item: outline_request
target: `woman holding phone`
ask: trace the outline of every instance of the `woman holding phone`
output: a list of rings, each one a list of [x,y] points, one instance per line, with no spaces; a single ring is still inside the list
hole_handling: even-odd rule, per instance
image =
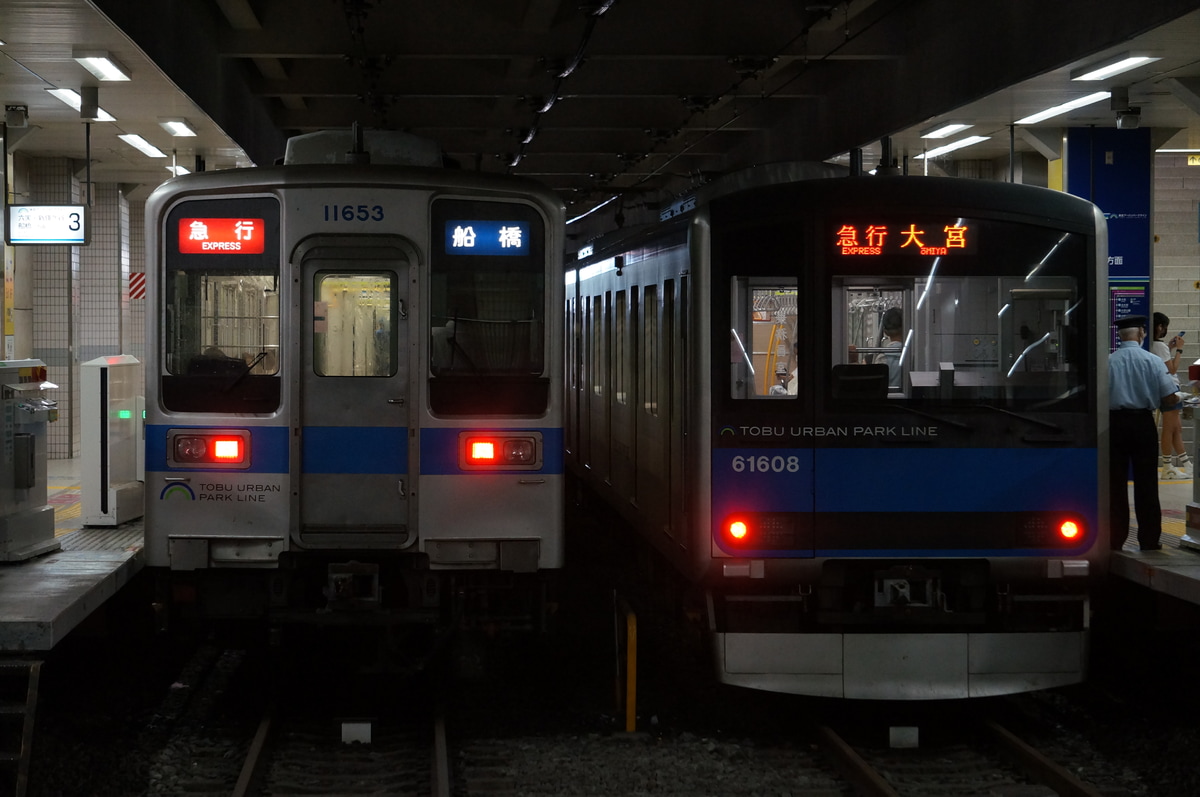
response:
[[[1165,480],[1182,480],[1191,478],[1189,457],[1183,442],[1181,414],[1182,401],[1162,410],[1160,449],[1161,478]],[[1149,350],[1163,359],[1168,372],[1179,387],[1178,367],[1183,350],[1183,332],[1174,337],[1168,342],[1163,341],[1169,327],[1170,318],[1161,312],[1154,312],[1153,317],[1153,340]]]

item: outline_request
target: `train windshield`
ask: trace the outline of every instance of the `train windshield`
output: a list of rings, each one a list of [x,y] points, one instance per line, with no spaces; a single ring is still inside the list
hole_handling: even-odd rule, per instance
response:
[[[901,224],[847,223],[840,226],[847,242],[832,249],[831,341],[830,384],[832,397],[902,400],[931,404],[983,404],[1038,409],[1077,401],[1087,389],[1091,350],[1087,343],[1091,311],[1087,301],[1088,248],[1084,236],[1027,225],[967,219],[924,219]],[[898,245],[907,236],[924,242],[908,251]]]
[[[164,373],[160,377],[165,408],[178,411],[271,412],[279,406],[280,322],[278,246],[278,205],[272,198],[186,201],[170,211],[164,232],[166,265],[162,288]]]
[[[443,199],[434,202],[431,215],[433,240],[430,259],[428,331],[429,341],[430,399],[433,410],[445,414],[536,414],[545,411],[549,393],[544,374],[547,368],[547,306],[545,224],[532,206],[514,203]]]

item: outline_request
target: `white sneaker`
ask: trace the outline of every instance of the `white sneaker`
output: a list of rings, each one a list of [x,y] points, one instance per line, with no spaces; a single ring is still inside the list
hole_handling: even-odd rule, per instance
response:
[[[1163,468],[1161,476],[1162,480],[1186,480],[1191,478],[1185,471],[1173,466],[1168,465]]]

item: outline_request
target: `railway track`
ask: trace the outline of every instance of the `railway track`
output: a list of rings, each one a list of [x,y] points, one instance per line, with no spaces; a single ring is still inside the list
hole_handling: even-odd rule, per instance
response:
[[[301,794],[315,796],[389,795],[450,797],[450,771],[443,714],[431,701],[428,689],[411,687],[401,701],[396,689],[370,686],[374,679],[362,678],[364,688],[380,699],[375,716],[363,716],[361,694],[345,689],[346,679],[286,678],[282,688],[266,687],[259,674],[242,672],[247,658],[245,652],[202,646],[186,667],[143,740],[159,748],[150,770],[147,794],[195,797]]]
[[[347,797],[354,795],[428,795],[449,797],[450,788],[443,718],[440,711],[419,711],[400,720],[377,724],[358,721],[340,724],[325,716],[287,717],[274,703],[259,724],[232,795],[236,797],[252,797],[259,794],[296,794]],[[346,741],[347,725],[352,726],[349,734],[361,736],[369,729],[370,736],[359,741]]]
[[[972,795],[991,795],[1034,785],[1043,786],[1054,793],[1066,797],[1113,797],[1113,790],[1103,791],[1075,775],[1072,771],[994,720],[986,719],[974,728],[966,729],[959,740],[919,749],[897,749],[852,745],[828,725],[819,726],[816,733],[839,769],[862,797],[968,797]]]

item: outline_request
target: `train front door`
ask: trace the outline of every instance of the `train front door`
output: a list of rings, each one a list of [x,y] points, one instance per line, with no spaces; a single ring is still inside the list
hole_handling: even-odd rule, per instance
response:
[[[300,334],[300,482],[299,531],[301,544],[335,547],[395,547],[410,543],[409,430],[412,404],[409,357],[410,264],[416,257],[402,239],[384,238],[315,238],[301,244],[295,262],[302,281],[299,312],[303,321]]]

